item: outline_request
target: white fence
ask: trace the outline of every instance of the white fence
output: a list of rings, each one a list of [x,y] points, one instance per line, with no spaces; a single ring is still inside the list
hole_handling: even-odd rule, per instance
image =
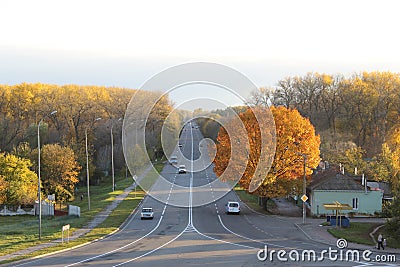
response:
[[[80,217],[80,208],[79,206],[69,205],[68,206],[68,215],[76,216]]]
[[[51,203],[45,201],[42,201],[41,210],[41,215],[44,216],[54,216],[54,205],[55,204]],[[35,203],[35,215],[38,215],[39,213],[39,207],[38,203]]]
[[[17,210],[18,211],[13,211],[8,209],[6,205],[4,205],[0,211],[0,215],[5,216],[25,215],[37,215],[39,214],[38,203],[35,203],[34,208],[28,211],[22,210],[20,205]],[[43,201],[41,207],[41,215],[44,216],[54,216],[54,205],[45,201]]]
[[[39,212],[38,207],[38,203],[35,203],[34,208],[28,211],[22,210],[20,205],[17,210],[18,211],[13,211],[8,209],[6,205],[4,205],[0,206],[0,216],[5,216],[26,215],[38,215]],[[54,216],[54,204],[44,201],[42,202],[41,211],[41,215],[44,216]],[[76,216],[80,217],[80,206],[68,205],[68,215]]]
[[[5,216],[25,215],[27,214],[30,215],[35,215],[35,210],[33,207],[30,211],[26,211],[22,209],[21,210],[21,206],[18,207],[17,211],[12,211],[8,209],[6,205],[4,205],[0,211],[0,215]]]

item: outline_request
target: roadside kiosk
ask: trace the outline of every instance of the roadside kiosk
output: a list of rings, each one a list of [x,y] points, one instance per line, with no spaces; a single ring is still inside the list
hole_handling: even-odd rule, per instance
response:
[[[343,210],[354,210],[351,206],[347,204],[343,204],[337,201],[333,203],[327,204],[323,204],[324,208],[327,210],[335,210],[335,215],[330,216],[329,214],[327,217],[327,221],[331,223],[330,224],[332,227],[334,225],[339,227],[349,227],[350,225],[350,221],[346,216],[341,214]]]

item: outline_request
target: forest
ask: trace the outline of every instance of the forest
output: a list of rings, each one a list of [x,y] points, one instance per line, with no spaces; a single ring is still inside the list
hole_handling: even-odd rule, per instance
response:
[[[85,136],[87,132],[91,183],[97,184],[106,179],[110,179],[111,171],[111,136],[113,137],[114,157],[114,168],[117,175],[126,175],[126,167],[122,149],[121,138],[122,120],[125,114],[126,108],[134,93],[139,93],[149,97],[160,96],[160,100],[156,104],[146,123],[146,131],[157,133],[161,132],[162,122],[173,107],[167,95],[161,97],[160,93],[113,87],[68,85],[34,84],[23,83],[15,85],[0,85],[0,191],[2,196],[1,203],[11,204],[18,203],[28,203],[37,198],[37,186],[38,132],[40,136],[42,162],[41,166],[43,193],[48,194],[56,192],[57,200],[69,200],[73,198],[75,186],[79,184],[85,185],[86,169]],[[159,159],[163,157],[160,139],[149,139],[147,144],[149,148],[148,153],[151,160]],[[24,192],[34,192],[31,194],[19,194],[15,193],[21,188],[21,176],[24,180]],[[175,121],[177,125],[173,125],[178,133],[180,119]],[[68,181],[64,185],[61,181]]]

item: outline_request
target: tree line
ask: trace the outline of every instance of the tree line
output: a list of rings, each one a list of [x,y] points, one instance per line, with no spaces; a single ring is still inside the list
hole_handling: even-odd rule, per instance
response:
[[[397,127],[400,115],[400,74],[389,72],[363,72],[347,78],[340,74],[335,75],[315,73],[309,73],[303,76],[287,77],[278,81],[275,87],[265,87],[251,93],[248,103],[252,105],[264,105],[283,106],[297,109],[303,116],[308,117],[322,138],[322,153],[326,153],[333,149],[340,149],[340,146],[349,141],[364,149],[367,157],[372,157],[381,152],[381,145],[385,142],[387,135],[393,127]]]
[[[347,78],[339,74],[333,75],[314,73],[309,73],[304,76],[287,77],[277,82],[276,87],[262,88],[251,93],[248,103],[252,105],[279,106],[296,109],[304,116],[310,119],[315,128],[317,133],[321,135],[321,158],[336,164],[342,163],[347,170],[353,172],[357,168],[359,173],[364,172],[369,179],[389,182],[397,192],[399,185],[400,175],[399,152],[400,142],[398,138],[400,127],[400,74],[389,72],[363,72]]]
[[[122,127],[122,120],[131,97],[136,93],[152,98],[156,95],[161,97],[153,109],[146,123],[146,131],[153,132],[156,137],[161,130],[162,122],[173,108],[168,96],[161,96],[161,93],[144,91],[115,87],[43,84],[39,83],[33,84],[24,83],[15,85],[0,85],[0,150],[4,159],[14,156],[14,161],[21,161],[22,167],[37,172],[36,162],[38,141],[37,137],[39,129],[43,160],[42,167],[48,165],[46,161],[55,160],[57,152],[61,149],[66,157],[61,162],[74,161],[78,163],[68,171],[72,171],[67,175],[61,171],[56,176],[54,170],[44,168],[42,172],[43,192],[48,193],[57,193],[62,200],[71,199],[74,187],[79,182],[85,185],[86,169],[81,167],[86,165],[85,146],[85,133],[87,131],[91,180],[94,183],[99,182],[111,172],[111,128],[113,131],[115,172],[125,173],[125,163],[122,151],[121,131]],[[152,160],[163,157],[160,138],[156,138],[148,141],[149,155]],[[10,188],[10,182],[5,175],[0,174],[0,191],[5,188]],[[178,129],[180,121],[178,117],[170,127]],[[62,185],[67,176],[71,178],[72,184]],[[47,144],[53,144],[60,147],[46,147]],[[31,181],[33,176],[29,174],[27,179]],[[46,154],[52,155],[46,160]],[[6,199],[0,199],[6,202],[11,202]],[[36,157],[31,155],[36,153]]]

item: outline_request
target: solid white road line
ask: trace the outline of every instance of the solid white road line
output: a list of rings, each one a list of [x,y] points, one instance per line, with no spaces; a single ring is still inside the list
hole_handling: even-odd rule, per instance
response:
[[[159,220],[156,226],[149,232],[145,235],[140,238],[129,243],[121,247],[92,257],[67,265],[65,266],[67,267],[72,266],[90,261],[107,255],[114,253],[132,245],[147,237],[155,231],[160,225],[164,217],[164,214],[166,209],[168,205],[168,202],[166,202]],[[175,183],[176,175],[175,175],[173,184],[171,182],[171,187],[169,193],[168,200],[169,198],[173,187]],[[135,215],[138,214],[139,208],[137,212]],[[124,228],[128,226],[126,224]],[[141,204],[143,205],[144,200]],[[134,219],[132,217],[132,219],[130,222]]]
[[[123,265],[131,262],[144,257],[159,250],[160,249],[176,240],[178,238],[185,232],[186,228],[181,232],[175,237],[169,241],[150,251],[148,251],[148,252],[136,257],[124,262],[120,263],[116,265],[113,265],[114,267]]]

